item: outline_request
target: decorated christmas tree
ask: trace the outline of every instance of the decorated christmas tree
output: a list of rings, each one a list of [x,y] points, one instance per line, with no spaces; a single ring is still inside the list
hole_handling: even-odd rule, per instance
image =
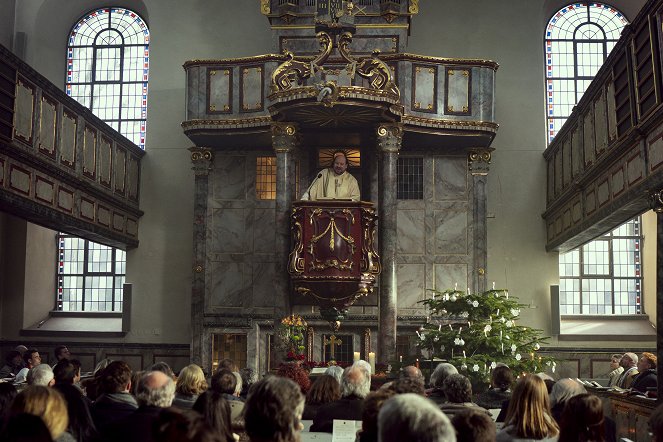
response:
[[[456,290],[448,290],[441,292],[432,290],[432,297],[421,302],[429,307],[430,314],[429,319],[417,332],[419,338],[418,345],[430,353],[430,357],[446,360],[457,368],[459,372],[469,377],[475,386],[486,386],[490,378],[490,371],[500,363],[508,365],[516,376],[525,373],[535,373],[543,371],[555,371],[556,364],[553,358],[537,354],[543,344],[547,343],[549,338],[542,336],[542,330],[522,326],[517,324],[522,309],[527,308],[505,289],[493,289],[485,292],[472,294]]]

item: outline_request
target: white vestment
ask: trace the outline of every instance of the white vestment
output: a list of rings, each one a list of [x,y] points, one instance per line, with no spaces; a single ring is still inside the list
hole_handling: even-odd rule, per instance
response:
[[[337,199],[349,199],[356,201],[360,201],[360,192],[357,180],[347,171],[340,175],[336,175],[333,169],[327,168],[320,172],[311,185],[308,191],[302,196],[302,200]]]

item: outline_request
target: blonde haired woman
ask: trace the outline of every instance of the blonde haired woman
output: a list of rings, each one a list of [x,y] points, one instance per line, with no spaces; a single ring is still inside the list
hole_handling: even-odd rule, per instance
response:
[[[208,386],[206,382],[204,374],[201,368],[197,365],[191,364],[182,369],[177,380],[175,397],[172,405],[182,409],[191,409],[201,393],[207,390]]]
[[[60,393],[55,389],[43,386],[29,386],[20,392],[14,400],[11,409],[11,415],[17,415],[21,413],[26,413],[40,417],[50,432],[52,439],[61,442],[65,442],[74,441],[73,435],[65,432],[69,422],[66,402]]]
[[[552,442],[558,440],[559,428],[551,414],[549,399],[546,386],[543,380],[538,376],[529,374],[518,380],[510,401],[503,429],[497,433],[496,442],[527,441],[541,441]]]

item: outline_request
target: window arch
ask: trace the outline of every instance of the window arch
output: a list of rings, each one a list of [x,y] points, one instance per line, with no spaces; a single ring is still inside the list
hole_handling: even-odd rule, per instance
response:
[[[595,75],[619,39],[622,30],[628,23],[626,17],[614,7],[603,3],[587,2],[571,3],[558,11],[548,22],[545,36],[547,142],[550,143],[571,113]]]
[[[144,150],[145,146],[146,118],[149,62],[149,31],[143,19],[133,11],[117,7],[108,7],[92,11],[80,19],[73,27],[69,35],[67,50],[66,93],[83,105],[91,109],[94,114]]]

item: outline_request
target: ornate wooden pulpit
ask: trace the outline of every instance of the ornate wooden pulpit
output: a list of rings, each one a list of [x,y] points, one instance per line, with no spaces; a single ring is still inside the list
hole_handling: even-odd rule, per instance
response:
[[[319,305],[322,317],[330,322],[332,329],[337,330],[349,307],[358,299],[372,293],[376,278],[380,271],[379,257],[375,249],[377,214],[373,203],[335,200],[301,201],[293,203],[291,222],[292,245],[288,267],[295,292],[301,296],[308,297],[312,303]]]

